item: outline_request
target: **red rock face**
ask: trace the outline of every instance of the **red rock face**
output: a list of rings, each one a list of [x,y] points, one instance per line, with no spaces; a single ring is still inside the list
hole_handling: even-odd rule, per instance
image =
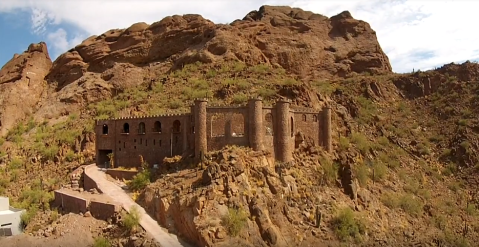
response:
[[[34,112],[35,107],[40,100],[42,94],[47,87],[46,83],[44,79],[52,67],[52,62],[49,56],[46,44],[42,42],[38,44],[31,44],[25,52],[20,55],[15,55],[8,63],[4,65],[0,71],[0,122],[1,120],[0,133],[3,135],[17,123],[17,121]]]
[[[303,78],[324,78],[343,77],[366,72],[371,74],[390,73],[391,67],[377,40],[376,34],[366,22],[354,19],[348,11],[330,18],[297,8],[264,6],[257,11],[252,11],[241,20],[236,20],[229,25],[215,24],[199,15],[170,16],[152,24],[137,23],[126,29],[115,29],[87,39],[73,49],[59,56],[52,66],[45,42],[31,45],[25,53],[16,56],[4,66],[0,72],[0,98],[2,134],[12,127],[15,121],[31,113],[39,120],[56,117],[80,110],[88,104],[111,96],[113,91],[117,92],[143,83],[146,76],[155,76],[198,61],[205,63],[221,63],[225,61],[239,60],[251,65],[266,63],[276,67],[280,67]],[[48,86],[54,90],[45,90]]]
[[[268,63],[279,65],[291,72],[302,75],[343,76],[366,72],[374,74],[392,72],[388,58],[381,49],[375,33],[367,22],[356,20],[346,11],[336,16],[329,18],[296,8],[263,6],[259,11],[252,11],[242,20],[235,21],[230,25],[215,24],[198,15],[171,16],[153,24],[137,23],[126,29],[111,30],[99,36],[92,36],[70,51],[59,57],[55,62],[52,70],[47,79],[58,83],[60,88],[78,79],[86,71],[103,72],[113,67],[115,63],[128,63],[139,67],[154,62],[171,62],[173,69],[182,65],[199,61],[206,63],[220,62],[226,60],[241,60],[249,64]]]

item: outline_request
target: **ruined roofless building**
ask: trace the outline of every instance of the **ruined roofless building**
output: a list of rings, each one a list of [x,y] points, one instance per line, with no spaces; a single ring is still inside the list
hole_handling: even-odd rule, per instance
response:
[[[97,121],[95,126],[96,140],[96,161],[98,166],[108,166],[112,157],[114,167],[140,167],[140,154],[148,164],[160,164],[164,158],[193,152],[197,160],[207,152],[220,149],[227,145],[247,146],[256,151],[266,150],[270,151],[278,162],[292,162],[292,154],[295,147],[295,139],[298,133],[302,133],[306,137],[312,139],[316,145],[323,146],[326,151],[332,152],[331,125],[331,109],[327,106],[320,111],[309,108],[293,107],[290,101],[284,100],[277,101],[273,107],[264,107],[261,99],[250,99],[245,106],[209,106],[206,99],[197,99],[188,114],[173,114],[154,116],[118,118],[114,119]]]

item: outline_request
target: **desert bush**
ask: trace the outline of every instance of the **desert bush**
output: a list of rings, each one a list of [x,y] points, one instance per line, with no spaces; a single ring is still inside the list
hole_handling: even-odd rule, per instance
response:
[[[231,236],[237,236],[241,231],[246,224],[247,222],[248,217],[245,211],[241,209],[237,209],[229,208],[227,214],[223,216],[221,222],[223,226],[228,232]]]
[[[131,181],[128,182],[128,186],[131,190],[135,191],[139,191],[144,189],[150,182],[151,175],[149,170],[148,169],[144,169],[144,170],[136,174]]]
[[[329,95],[335,91],[335,86],[333,85],[328,81],[314,81],[312,84],[312,85],[317,91],[326,95]]]
[[[372,170],[371,177],[373,181],[378,182],[382,180],[386,177],[387,173],[387,166],[383,164],[383,163],[379,161],[375,161],[372,165]]]
[[[24,163],[25,162],[21,159],[16,157],[14,157],[10,162],[8,166],[9,169],[13,170],[21,168]]]
[[[247,95],[243,93],[239,93],[234,95],[232,100],[234,104],[241,104],[247,101],[248,99]]]
[[[341,136],[339,139],[339,146],[340,150],[346,150],[350,147],[350,143],[348,138]]]
[[[366,227],[365,223],[359,218],[355,216],[354,212],[348,207],[344,207],[338,211],[337,215],[332,219],[332,224],[334,231],[340,240],[347,241],[351,239],[356,240],[360,239],[361,235],[365,233]]]
[[[356,132],[351,134],[351,140],[361,152],[364,155],[368,152],[371,146],[370,142],[369,141],[366,137],[366,136],[360,133]]]
[[[20,215],[21,224],[24,229],[31,221],[36,215],[38,211],[38,209],[34,207],[32,207],[28,209]]]
[[[257,92],[258,96],[262,97],[263,99],[267,99],[266,100],[271,98],[276,95],[276,91],[271,89],[265,88],[259,88]]]
[[[321,168],[322,168],[321,180],[328,185],[334,185],[338,175],[339,166],[338,164],[333,162],[329,159],[323,156],[320,159]]]
[[[400,208],[406,212],[407,213],[414,216],[419,216],[421,213],[422,215],[423,205],[419,198],[417,198],[414,196],[410,194],[403,194],[398,196],[398,195],[390,193],[386,193],[381,197],[381,202],[382,200],[383,204],[392,209],[396,208]]]
[[[111,244],[108,239],[105,238],[101,236],[100,236],[96,238],[95,238],[94,242],[93,247],[110,247],[111,245]]]
[[[249,70],[254,73],[261,74],[265,74],[269,72],[271,68],[270,68],[268,64],[259,64],[252,67],[249,67]]]
[[[359,110],[359,114],[358,119],[360,123],[365,124],[366,124],[372,121],[374,115],[377,111],[377,109],[373,102],[369,99],[366,98],[362,96],[361,96],[357,98],[357,101],[360,107]]]
[[[68,150],[66,154],[65,153],[65,158],[68,162],[72,162],[76,157],[75,152],[74,154],[73,150]]]
[[[123,213],[122,218],[123,219],[122,222],[124,227],[131,232],[136,230],[139,225],[141,217],[140,213],[137,207],[138,206],[133,206],[130,210],[130,212],[128,213]]]
[[[365,164],[361,163],[356,166],[356,174],[359,184],[364,187],[367,185],[369,175],[369,171],[368,168]]]
[[[477,208],[475,204],[468,204],[466,208],[466,213],[469,215],[473,216],[477,215]]]
[[[177,109],[181,107],[182,103],[180,100],[173,100],[169,102],[168,107],[171,109]]]
[[[292,78],[288,78],[284,79],[281,83],[282,87],[283,86],[289,87],[297,85],[300,83],[298,81]]]

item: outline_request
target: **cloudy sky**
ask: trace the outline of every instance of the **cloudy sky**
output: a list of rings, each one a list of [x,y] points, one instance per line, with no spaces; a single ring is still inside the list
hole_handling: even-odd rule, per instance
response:
[[[135,22],[145,22],[150,24],[169,15],[178,14],[196,13],[217,23],[228,23],[244,17],[249,11],[258,9],[262,5],[287,5],[301,8],[330,17],[348,9],[354,18],[367,21],[377,33],[380,44],[388,56],[395,72],[409,72],[413,69],[426,69],[452,62],[475,61],[479,59],[479,32],[477,32],[475,15],[479,6],[479,1],[467,0],[434,1],[404,0],[335,0],[330,1],[316,0],[167,0],[18,0],[0,0],[0,66],[6,63],[14,54],[24,52],[30,43],[47,42],[52,59],[78,44],[89,36],[101,34],[110,29],[128,27]]]

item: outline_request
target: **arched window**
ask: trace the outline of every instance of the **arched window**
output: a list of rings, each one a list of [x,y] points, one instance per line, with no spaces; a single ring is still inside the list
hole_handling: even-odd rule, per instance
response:
[[[304,122],[307,121],[307,117],[304,113],[302,116],[302,119]]]
[[[290,119],[291,136],[292,138],[294,134],[294,121],[292,116]]]
[[[318,121],[317,115],[313,115],[313,121],[316,122]]]
[[[145,134],[145,123],[143,122],[142,121],[139,125],[138,133],[141,134]]]
[[[154,123],[154,132],[162,133],[161,132],[161,122],[157,121]]]
[[[108,133],[108,125],[104,124],[102,129],[102,133],[103,135],[107,135]]]
[[[175,120],[173,123],[173,132],[176,133],[180,133],[181,128],[181,124],[179,120]]]
[[[129,129],[129,124],[128,123],[124,123],[123,128],[123,133],[129,133],[130,132]]]

